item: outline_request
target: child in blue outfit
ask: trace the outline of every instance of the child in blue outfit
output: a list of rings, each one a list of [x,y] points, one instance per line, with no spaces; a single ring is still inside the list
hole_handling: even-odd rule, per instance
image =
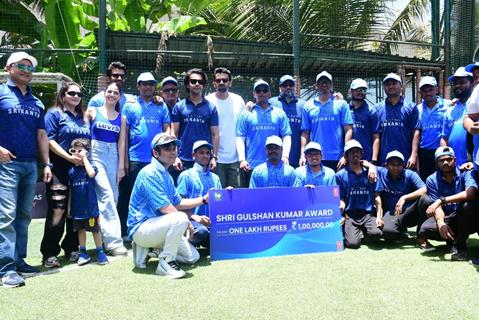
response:
[[[91,258],[86,251],[86,231],[92,231],[97,253],[97,263],[103,265],[108,263],[108,259],[102,247],[102,240],[100,232],[99,220],[99,212],[95,190],[95,177],[97,173],[97,169],[92,166],[88,158],[90,143],[88,139],[79,138],[72,141],[69,152],[78,156],[83,160],[83,165],[74,166],[70,169],[68,174],[71,193],[70,198],[70,214],[73,219],[73,229],[78,232],[80,255],[77,264],[82,265],[89,263]]]

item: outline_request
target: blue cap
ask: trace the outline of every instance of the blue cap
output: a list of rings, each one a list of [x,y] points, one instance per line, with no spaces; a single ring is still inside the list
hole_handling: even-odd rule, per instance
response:
[[[450,82],[454,81],[455,78],[462,77],[473,77],[473,74],[465,69],[465,67],[459,67],[454,74],[449,77],[448,80]]]
[[[479,62],[475,62],[475,63],[467,65],[465,68],[466,71],[472,73],[475,68],[479,68]]]
[[[181,141],[175,138],[177,137],[170,135],[165,132],[155,135],[151,143],[151,149],[153,149],[158,146],[165,145],[170,143],[173,142],[178,146],[182,145],[181,144]]]
[[[448,156],[455,157],[455,155],[454,151],[451,147],[447,146],[442,146],[438,148],[437,148],[435,152],[435,161],[437,161],[440,157],[444,156]]]
[[[176,85],[177,86],[178,86],[178,82],[177,81],[174,77],[170,76],[169,76],[165,78],[164,78],[161,83],[161,85],[162,87],[168,83],[172,83]]]
[[[285,75],[281,77],[279,81],[279,86],[280,86],[287,81],[291,81],[294,85],[295,83],[295,82],[294,78],[290,75]]]
[[[199,140],[195,142],[194,143],[192,148],[193,152],[194,152],[198,151],[196,150],[204,146],[206,146],[211,150],[213,149],[213,145],[208,142],[209,141],[203,140]]]

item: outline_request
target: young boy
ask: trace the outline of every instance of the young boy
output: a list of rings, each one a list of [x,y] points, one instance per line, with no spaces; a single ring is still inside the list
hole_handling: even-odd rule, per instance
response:
[[[80,255],[77,261],[78,265],[84,265],[90,262],[91,258],[86,251],[86,231],[92,231],[97,253],[97,260],[98,264],[103,265],[108,263],[108,259],[102,248],[102,242],[98,218],[99,212],[95,190],[95,177],[98,171],[91,164],[88,159],[90,140],[79,138],[72,141],[70,153],[78,156],[83,160],[83,165],[74,166],[69,170],[70,198],[70,214],[73,218],[73,224],[74,230],[78,232],[78,236],[80,249]]]

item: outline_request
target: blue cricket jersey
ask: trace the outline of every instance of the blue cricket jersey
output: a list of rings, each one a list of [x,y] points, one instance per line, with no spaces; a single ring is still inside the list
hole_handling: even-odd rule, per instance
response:
[[[448,144],[455,152],[457,166],[461,166],[462,164],[466,163],[468,159],[467,150],[467,134],[468,134],[463,125],[464,117],[466,113],[466,104],[459,101],[457,101],[455,106],[446,110],[444,115],[444,119],[442,135],[447,138]]]
[[[377,110],[373,107],[368,105],[368,104],[365,100],[360,108],[356,108],[350,103],[350,108],[352,116],[353,122],[353,138],[359,142],[363,148],[363,159],[370,161],[372,160],[372,153],[373,135],[379,133],[379,120]]]
[[[282,160],[276,167],[268,161],[258,166],[253,170],[250,181],[249,188],[255,188],[278,187],[293,187],[295,183],[296,177],[294,168],[289,165],[285,165]]]

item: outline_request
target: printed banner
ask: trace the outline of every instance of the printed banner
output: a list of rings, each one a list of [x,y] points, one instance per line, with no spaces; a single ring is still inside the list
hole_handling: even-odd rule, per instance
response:
[[[209,206],[211,223],[210,248],[211,260],[237,259],[309,253],[339,251],[343,251],[343,238],[340,224],[341,216],[339,208],[339,187],[333,186],[311,188],[268,188],[221,190],[210,190],[209,195]]]

